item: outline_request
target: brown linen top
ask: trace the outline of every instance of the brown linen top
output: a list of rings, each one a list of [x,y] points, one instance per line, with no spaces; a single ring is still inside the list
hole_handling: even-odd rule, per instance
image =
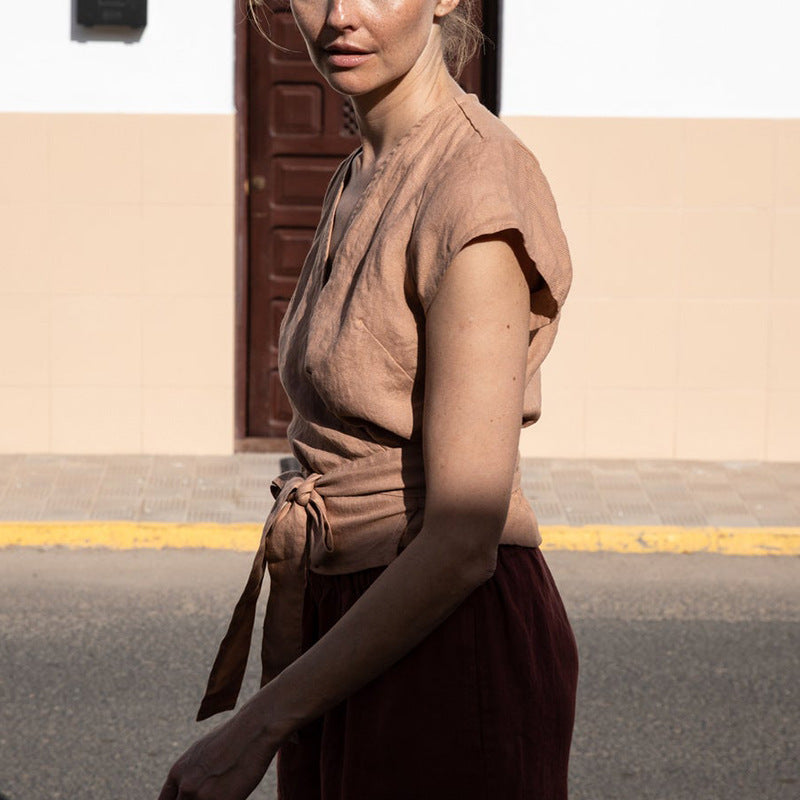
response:
[[[461,248],[476,237],[509,229],[521,231],[526,252],[537,268],[531,291],[530,331],[522,427],[535,423],[541,414],[540,365],[551,348],[572,275],[569,251],[550,188],[533,153],[472,94],[446,101],[422,117],[380,162],[350,217],[336,251],[329,260],[331,233],[337,205],[356,149],[336,170],[325,195],[320,223],[280,330],[279,373],[294,411],[288,435],[303,472],[284,473],[272,483],[275,505],[265,524],[251,575],[219,651],[198,719],[234,706],[247,656],[257,598],[267,563],[271,580],[262,647],[262,684],[299,656],[305,570],[338,574],[388,564],[422,528],[425,488],[421,440],[426,315],[447,267]],[[537,520],[520,489],[517,463],[509,511],[500,542],[535,547],[541,543]]]

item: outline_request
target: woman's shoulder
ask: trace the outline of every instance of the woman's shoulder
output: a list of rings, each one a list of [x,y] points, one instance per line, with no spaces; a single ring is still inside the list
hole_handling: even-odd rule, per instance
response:
[[[481,103],[475,95],[468,95],[457,102],[459,111],[450,130],[441,130],[434,133],[423,194],[423,206],[444,201],[450,208],[457,197],[473,200],[482,196],[509,192],[536,195],[542,192],[549,196],[549,188],[536,155],[508,126]]]
[[[458,103],[463,116],[475,134],[472,138],[472,142],[480,141],[485,143],[499,145],[509,143],[513,143],[527,151],[524,145],[517,135],[495,114],[484,105],[473,93],[462,98]]]
[[[534,153],[500,120],[477,101],[460,102],[462,117],[449,140],[439,145],[441,157],[426,182],[418,209],[410,251],[418,292],[425,310],[429,307],[442,275],[457,253],[469,242],[479,237],[510,230],[518,231],[529,257],[550,286],[555,303],[551,303],[553,316],[565,298],[571,279],[571,264],[567,245],[553,194]]]
[[[536,206],[542,211],[554,205],[551,189],[536,155],[505,123],[479,102],[475,95],[468,95],[456,102],[460,111],[448,130],[441,130],[433,138],[428,154],[428,167],[422,190],[420,213],[434,218],[440,213],[448,215],[456,221],[483,213],[494,216],[497,211],[515,203],[527,207]]]
[[[484,167],[502,170],[505,166],[513,169],[519,165],[539,168],[539,162],[533,151],[500,119],[480,102],[475,95],[468,95],[458,103],[461,114],[457,131],[446,148],[446,158],[439,162],[440,169],[447,167],[448,171],[469,173],[472,169]]]

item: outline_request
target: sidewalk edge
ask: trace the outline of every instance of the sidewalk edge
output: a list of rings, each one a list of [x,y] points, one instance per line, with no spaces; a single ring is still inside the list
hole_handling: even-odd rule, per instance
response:
[[[635,553],[714,553],[730,555],[800,555],[800,527],[695,527],[636,525],[598,525],[540,525],[544,550]],[[18,521],[1,521],[0,526],[0,547],[54,547],[128,549],[199,548],[255,552],[262,529],[261,523],[189,523],[110,521]]]

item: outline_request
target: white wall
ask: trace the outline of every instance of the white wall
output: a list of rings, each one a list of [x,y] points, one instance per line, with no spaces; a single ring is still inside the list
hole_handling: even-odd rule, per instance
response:
[[[796,44],[800,25],[800,2],[779,0],[661,0],[503,0],[502,111],[505,115],[800,118],[800,49]],[[231,113],[233,109],[233,30],[234,0],[148,0],[149,21],[140,38],[79,40],[81,32],[72,23],[72,0],[4,3],[0,40],[0,111],[55,112]]]
[[[148,24],[139,38],[128,34],[122,42],[119,37],[81,41],[87,31],[89,37],[105,36],[73,26],[71,0],[39,0],[35,2],[3,2],[3,19],[0,25],[0,112],[232,113],[234,70],[234,0],[148,0]]]
[[[596,0],[503,0],[502,112],[507,115],[634,117],[741,117],[800,118],[800,3],[795,0]]]

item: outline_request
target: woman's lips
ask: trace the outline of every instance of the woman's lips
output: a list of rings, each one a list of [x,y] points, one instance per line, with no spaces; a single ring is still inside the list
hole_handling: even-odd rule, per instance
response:
[[[325,50],[325,55],[329,64],[335,67],[344,68],[352,68],[360,65],[371,57],[372,53],[354,48],[343,47],[339,48],[335,46]]]

